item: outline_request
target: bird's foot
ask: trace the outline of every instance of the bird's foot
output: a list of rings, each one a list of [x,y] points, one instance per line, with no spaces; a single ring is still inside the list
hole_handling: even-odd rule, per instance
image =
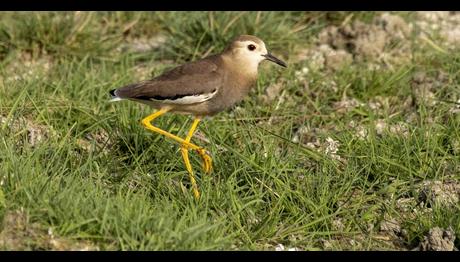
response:
[[[198,148],[200,149],[196,149],[197,153],[199,154],[202,159],[203,163],[203,168],[205,172],[205,173],[210,174],[212,169],[212,159],[209,155],[204,148]]]

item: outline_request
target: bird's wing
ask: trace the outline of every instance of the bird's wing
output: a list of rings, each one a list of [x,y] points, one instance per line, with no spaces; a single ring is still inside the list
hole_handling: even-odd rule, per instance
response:
[[[218,67],[214,59],[204,59],[177,67],[153,79],[130,85],[120,88],[115,91],[116,96],[121,98],[160,101],[161,103],[179,104],[189,104],[200,103],[210,99],[217,93],[222,84],[223,76],[218,71]]]

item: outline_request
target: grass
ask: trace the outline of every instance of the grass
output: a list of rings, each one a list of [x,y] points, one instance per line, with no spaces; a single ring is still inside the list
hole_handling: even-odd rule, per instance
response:
[[[459,96],[460,56],[458,52],[441,52],[431,46],[410,42],[412,59],[392,68],[370,69],[366,62],[354,62],[335,71],[309,69],[307,88],[295,73],[310,64],[307,60],[292,62],[286,70],[267,64],[261,66],[259,81],[250,96],[235,111],[224,112],[202,123],[199,130],[210,142],[194,139],[210,151],[214,160],[214,172],[209,176],[202,174],[198,155],[191,154],[202,196],[200,201],[194,201],[186,171],[176,144],[144,129],[138,122],[152,110],[132,102],[108,103],[108,90],[155,75],[170,67],[220,51],[232,36],[244,33],[254,34],[265,40],[273,53],[291,62],[298,51],[313,44],[314,37],[329,24],[339,25],[346,19],[370,22],[379,13],[352,13],[282,12],[191,12],[184,14],[173,12],[94,12],[39,13],[3,12],[0,17],[0,145],[0,217],[6,218],[19,210],[26,218],[22,227],[29,233],[0,233],[2,249],[57,249],[49,244],[49,229],[71,249],[84,240],[90,248],[106,250],[272,250],[279,244],[304,250],[323,250],[327,241],[332,249],[410,249],[417,246],[431,228],[451,226],[458,237],[460,230],[459,208],[433,203],[427,212],[400,212],[398,199],[418,199],[420,183],[431,180],[459,179],[460,115],[450,112]],[[420,71],[435,79],[440,71],[446,74],[442,83],[434,92],[437,103],[433,106],[417,97],[413,87],[413,79]],[[159,33],[169,37],[166,43],[149,52],[123,51],[122,46],[135,40],[155,37]],[[379,226],[388,216],[399,221],[404,234],[398,237],[400,245],[381,240]],[[158,126],[183,136],[192,122],[185,116],[169,115],[156,120]],[[387,130],[377,134],[375,123],[384,120],[388,127],[404,123],[406,128],[405,134]],[[335,106],[345,95],[364,103],[343,112]],[[273,101],[265,102],[262,98],[267,88],[277,82],[284,86]],[[322,149],[330,139],[340,144],[337,154],[327,154]],[[360,139],[351,123],[368,130],[368,137]],[[376,110],[368,103],[377,97],[388,103]],[[300,143],[291,142],[303,126],[311,131],[300,135]],[[317,139],[321,149],[313,149],[306,144]],[[41,142],[32,143],[31,137],[42,135]],[[409,22],[415,18],[410,14],[400,13]],[[411,208],[420,207],[417,201]]]

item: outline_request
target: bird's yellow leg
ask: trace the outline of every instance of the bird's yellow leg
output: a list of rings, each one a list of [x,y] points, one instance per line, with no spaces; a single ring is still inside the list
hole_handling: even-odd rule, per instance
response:
[[[194,144],[190,143],[190,140],[200,120],[196,118],[186,139],[183,139],[179,137],[161,129],[152,125],[151,122],[158,117],[168,112],[170,110],[166,108],[165,109],[161,109],[154,113],[148,116],[142,120],[142,124],[148,129],[153,132],[158,133],[174,140],[182,144],[181,148],[186,167],[189,172],[195,197],[198,199],[199,197],[199,193],[197,185],[193,175],[193,171],[188,157],[188,150],[190,149],[197,150],[203,160],[204,164],[205,171],[208,172],[211,170],[211,159],[206,153],[204,149]]]
[[[156,112],[148,116],[142,120],[142,124],[143,124],[145,128],[149,129],[150,131],[158,133],[174,140],[182,144],[182,145],[194,150],[198,150],[201,149],[200,147],[189,142],[188,142],[181,138],[168,132],[161,129],[152,125],[151,122],[152,121],[158,117],[168,112],[170,110],[168,109],[161,109]]]
[[[196,199],[199,199],[200,195],[200,193],[194,177],[193,170],[189,159],[188,152],[189,149],[184,145],[182,145],[181,150],[182,156],[186,167],[189,173],[190,179],[192,184],[193,190],[194,195]],[[187,136],[184,140],[186,141],[184,142],[190,142],[192,136],[197,127],[200,120],[199,118],[196,118],[193,123],[192,126],[189,131]]]
[[[205,149],[203,148],[197,148],[199,149],[195,149],[198,153],[202,159],[203,163],[203,168],[206,173],[210,173],[212,169],[212,158],[207,154]],[[186,138],[185,139],[186,142],[190,142],[191,139],[198,125],[201,120],[200,118],[195,118]],[[188,149],[183,147],[182,147],[182,149]],[[187,160],[186,160],[184,157],[184,161],[189,161]]]

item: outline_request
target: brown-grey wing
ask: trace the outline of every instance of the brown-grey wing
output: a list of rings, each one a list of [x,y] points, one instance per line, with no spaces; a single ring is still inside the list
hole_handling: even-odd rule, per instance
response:
[[[223,75],[219,73],[217,64],[210,59],[205,59],[183,65],[175,68],[153,79],[130,85],[120,88],[115,91],[116,96],[122,98],[146,100],[157,100],[164,103],[181,104],[190,104],[202,102],[211,98],[217,93],[223,82]]]

